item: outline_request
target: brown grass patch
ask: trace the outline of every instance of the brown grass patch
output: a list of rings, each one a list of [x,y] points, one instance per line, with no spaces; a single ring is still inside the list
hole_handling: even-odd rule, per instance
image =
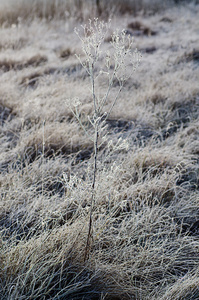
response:
[[[165,16],[161,18],[160,21],[161,22],[172,23],[173,21],[170,17],[166,16]]]
[[[128,29],[132,30],[132,34],[136,36],[144,35],[149,36],[156,35],[157,33],[157,32],[153,30],[149,27],[143,24],[142,22],[138,21],[134,21],[130,23],[127,26]]]
[[[149,100],[155,105],[157,105],[161,103],[165,103],[166,100],[164,95],[163,95],[159,93],[155,93],[155,94],[151,96]]]
[[[76,63],[71,63],[68,65],[67,63],[65,66],[61,65],[57,66],[53,66],[39,69],[38,71],[32,71],[28,74],[27,75],[23,75],[19,82],[19,84],[24,85],[22,86],[28,87],[28,86],[33,88],[37,87],[37,85],[41,80],[41,78],[44,85],[46,83],[45,76],[53,76],[54,74],[58,75],[62,74],[61,75],[65,76],[67,75],[76,78],[81,77],[82,73],[82,67],[80,64]],[[66,60],[66,58],[62,59],[65,60]]]
[[[153,54],[156,50],[157,52],[157,48],[154,46],[150,46],[148,47],[142,48],[141,50],[142,54],[144,52],[148,54]]]
[[[31,87],[35,87],[37,84],[40,78],[44,73],[43,74],[41,70],[39,73],[39,70],[38,72],[34,72],[29,75],[23,76],[20,82],[20,84],[26,87],[30,86]]]
[[[42,55],[38,54],[33,56],[28,59],[19,61],[10,59],[5,59],[0,61],[0,69],[1,69],[5,72],[7,72],[13,69],[16,70],[21,70],[24,68],[31,67],[29,66],[35,67],[39,66],[42,64],[46,63],[48,59],[47,58],[45,55]]]
[[[62,49],[59,53],[59,57],[62,59],[67,59],[72,55],[74,54],[72,53],[70,48],[64,48],[66,49]]]

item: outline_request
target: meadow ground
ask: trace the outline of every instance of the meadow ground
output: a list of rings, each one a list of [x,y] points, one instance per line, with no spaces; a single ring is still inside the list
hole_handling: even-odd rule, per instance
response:
[[[99,149],[93,216],[92,236],[88,260],[83,260],[88,232],[91,195],[93,152],[93,144],[78,123],[70,109],[72,99],[77,98],[81,101],[79,117],[90,135],[93,131],[87,117],[92,114],[93,108],[89,77],[74,53],[84,58],[79,38],[74,32],[74,28],[84,24],[88,16],[94,17],[95,7],[84,4],[81,8],[74,5],[68,13],[59,7],[39,6],[31,7],[30,2],[18,1],[18,5],[10,1],[0,3],[0,198],[0,299],[148,299],[167,300],[180,299],[193,300],[199,299],[199,81],[199,5],[193,2],[180,5],[170,4],[163,8],[155,1],[151,5],[136,8],[136,1],[125,1],[128,14],[120,8],[113,10],[102,8],[100,19],[111,17],[111,25],[102,47],[104,52],[110,49],[111,34],[118,28],[135,37],[133,46],[142,53],[141,64],[133,75],[129,66],[126,71],[131,74],[110,116],[106,121],[106,141]],[[99,96],[106,90],[107,84],[106,74],[101,74],[99,81]],[[119,87],[116,79],[111,90],[110,100],[114,98]]]

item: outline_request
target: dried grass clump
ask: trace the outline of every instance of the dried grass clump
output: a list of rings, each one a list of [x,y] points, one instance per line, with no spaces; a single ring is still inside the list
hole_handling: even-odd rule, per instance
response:
[[[183,299],[189,300],[187,299],[197,299],[199,296],[199,279],[198,270],[197,268],[196,272],[192,273],[191,272],[187,274],[178,280],[177,281],[177,282],[169,287],[168,288],[164,295],[159,299],[163,300],[170,300],[174,299],[178,300]]]
[[[70,229],[62,229],[56,230],[50,234],[46,234],[39,238],[34,238],[25,243],[20,243],[9,251],[4,261],[4,282],[8,292],[1,293],[5,297],[17,297],[21,299],[24,297],[30,297],[35,299],[39,299],[45,295],[49,297],[54,297],[61,294],[67,296],[78,291],[89,283],[89,281],[83,274],[87,273],[81,265],[81,258],[80,253],[81,245],[81,241],[84,234],[82,231],[81,219],[75,224],[74,222]],[[64,240],[67,246],[62,245]],[[23,264],[23,269],[20,268]],[[78,278],[77,274],[79,274],[79,280]]]
[[[53,156],[61,153],[65,155],[75,153],[86,150],[88,151],[92,151],[92,144],[89,140],[82,137],[78,132],[78,128],[74,123],[68,124],[62,123],[57,122],[55,123],[46,123],[45,127],[43,125],[38,128],[38,126],[34,127],[24,135],[18,143],[18,155],[24,159],[26,159],[31,162],[33,160],[38,156],[42,154],[43,143],[45,143],[45,151],[44,155],[49,156]]]
[[[182,237],[178,234],[176,225],[169,216],[169,210],[164,211],[158,207],[154,207],[150,209],[147,206],[145,209],[135,214],[133,211],[129,214],[124,213],[118,217],[114,217],[110,210],[111,219],[106,218],[98,219],[100,225],[103,219],[104,225],[96,231],[96,237],[99,242],[96,245],[97,256],[101,261],[101,265],[105,261],[117,269],[118,275],[118,280],[123,277],[127,284],[124,291],[138,298],[142,295],[142,299],[147,299],[147,293],[151,296],[159,292],[159,290],[174,282],[176,277],[185,275],[187,271],[197,267],[197,259],[195,255],[199,245],[187,237]],[[190,259],[186,256],[190,251]]]

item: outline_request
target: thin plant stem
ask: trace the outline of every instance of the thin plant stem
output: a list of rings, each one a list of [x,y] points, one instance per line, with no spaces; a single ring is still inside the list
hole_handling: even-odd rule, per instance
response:
[[[92,63],[90,73],[92,74],[91,78],[92,86],[92,91],[94,110],[94,128],[95,132],[94,137],[94,158],[93,173],[92,188],[91,203],[89,219],[89,226],[86,244],[85,250],[84,261],[89,257],[89,252],[91,236],[92,226],[92,219],[93,209],[95,201],[95,184],[96,180],[97,164],[98,145],[99,129],[99,125],[98,112],[96,103],[95,88],[94,66],[94,63]]]
[[[45,147],[45,119],[43,122],[43,126],[42,130],[43,128],[42,137],[42,229],[44,229],[44,217],[43,219],[44,211],[44,198],[43,200],[44,196],[44,163]]]
[[[84,259],[84,263],[88,257],[89,253],[90,243],[92,227],[92,219],[93,209],[95,202],[95,187],[97,168],[97,164],[98,146],[99,130],[99,126],[98,122],[96,122],[95,131],[94,148],[94,156],[93,173],[92,188],[91,203],[89,219],[89,227],[88,232],[86,245]]]

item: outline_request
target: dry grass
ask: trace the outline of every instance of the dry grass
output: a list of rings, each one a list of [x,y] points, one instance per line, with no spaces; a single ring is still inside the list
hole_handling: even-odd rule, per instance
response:
[[[87,117],[93,110],[89,88],[89,78],[73,53],[80,54],[84,61],[80,43],[74,33],[74,27],[80,25],[79,20],[98,13],[95,7],[80,1],[47,1],[34,1],[32,5],[27,1],[8,2],[0,2],[0,74],[1,78],[0,93],[0,291],[1,299],[112,299],[195,300],[199,298],[199,185],[199,99],[198,20],[199,6],[193,3],[182,6],[172,6],[172,1],[165,2],[164,11],[160,6],[161,1],[126,1],[122,7],[117,6],[111,10],[101,1],[102,17],[117,11],[102,50],[108,51],[111,33],[117,28],[124,29],[135,38],[136,47],[141,50],[143,56],[139,70],[130,77],[118,102],[107,121],[106,133],[109,140],[99,148],[99,164],[96,182],[96,189],[90,258],[84,263],[84,253],[88,230],[91,195],[93,151],[92,143],[77,123],[70,109],[71,99],[78,96],[81,101],[80,119],[91,135],[92,129]],[[99,79],[100,93],[106,91],[107,79],[104,73]],[[115,80],[111,96],[113,100],[119,83]],[[119,15],[127,11],[131,14]]]
[[[98,5],[97,1],[87,0],[86,2],[81,0],[71,0],[67,1],[61,0],[57,0],[56,2],[52,0],[44,1],[46,0],[36,0],[32,1],[18,0],[17,3],[13,0],[6,1],[2,0],[0,4],[0,23],[7,27],[11,25],[15,26],[21,23],[21,21],[26,20],[30,21],[36,18],[40,18],[49,20],[54,19],[67,19],[71,18],[80,19],[88,19],[88,17],[99,16],[107,18],[111,13],[111,15],[117,13],[123,14],[130,13],[136,14],[142,11],[142,13],[147,14],[155,13],[163,10],[178,2],[174,0],[165,0],[164,3],[159,0],[148,1],[150,0],[143,0],[139,1],[135,0],[126,0],[122,2],[118,0],[112,0],[108,2],[103,0],[100,0]],[[188,0],[187,2],[191,2],[194,0]]]

